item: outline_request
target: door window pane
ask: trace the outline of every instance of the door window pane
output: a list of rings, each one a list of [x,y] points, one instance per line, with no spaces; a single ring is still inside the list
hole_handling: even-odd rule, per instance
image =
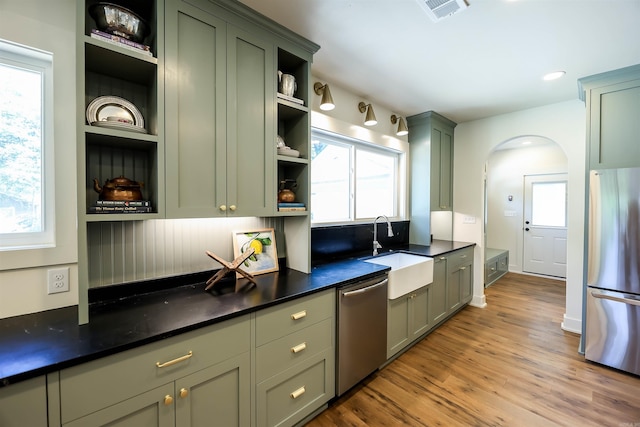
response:
[[[538,183],[532,183],[532,225],[537,226],[545,226],[566,227],[566,182],[540,182]]]

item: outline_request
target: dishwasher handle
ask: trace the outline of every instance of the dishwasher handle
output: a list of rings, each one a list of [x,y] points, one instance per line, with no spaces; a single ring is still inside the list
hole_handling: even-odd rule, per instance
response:
[[[344,297],[348,297],[364,293],[385,285],[388,283],[388,279],[385,279],[381,281],[372,285],[355,290],[351,291],[342,292],[342,296]]]

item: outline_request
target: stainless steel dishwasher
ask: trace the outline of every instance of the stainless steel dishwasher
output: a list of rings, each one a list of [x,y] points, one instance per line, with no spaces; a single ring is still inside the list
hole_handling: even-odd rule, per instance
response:
[[[337,294],[337,323],[338,327],[337,348],[336,391],[337,396],[341,395],[378,368],[386,361],[387,319],[387,295],[388,281],[386,273],[368,280],[357,282],[338,289]]]

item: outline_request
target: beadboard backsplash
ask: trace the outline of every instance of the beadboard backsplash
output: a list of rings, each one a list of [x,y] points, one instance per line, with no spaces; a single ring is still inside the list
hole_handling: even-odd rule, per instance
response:
[[[95,287],[217,269],[222,266],[207,256],[205,251],[210,251],[230,261],[234,258],[232,237],[233,231],[247,231],[265,228],[272,228],[276,230],[276,243],[279,258],[285,255],[284,240],[282,236],[283,222],[282,218],[252,218],[189,219],[110,222],[94,222],[88,227],[89,257],[89,287]]]

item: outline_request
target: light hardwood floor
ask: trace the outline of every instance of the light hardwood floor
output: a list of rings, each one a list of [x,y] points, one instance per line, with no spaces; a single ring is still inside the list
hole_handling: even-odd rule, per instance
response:
[[[562,330],[560,326],[565,308],[565,282],[509,273],[485,290],[488,306],[483,309],[472,307],[465,308],[397,359],[331,404],[329,408],[308,423],[306,427],[343,426],[535,426],[591,426],[640,427],[640,378],[586,361],[578,352],[579,336]]]

